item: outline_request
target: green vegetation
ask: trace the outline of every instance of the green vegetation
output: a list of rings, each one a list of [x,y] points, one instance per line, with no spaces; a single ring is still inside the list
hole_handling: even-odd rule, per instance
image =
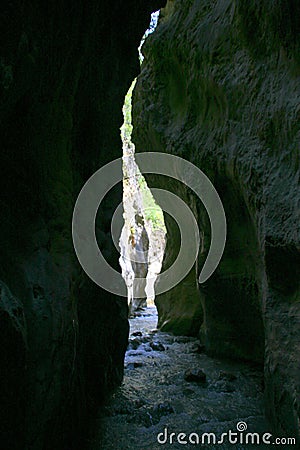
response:
[[[136,175],[142,197],[143,212],[145,220],[151,223],[154,230],[160,229],[166,234],[166,230],[163,213],[161,209],[156,203],[148,186],[144,177],[141,173],[138,167]],[[128,147],[134,149],[134,146],[131,141],[131,137],[133,128],[132,121],[132,96],[137,80],[135,77],[126,95],[122,111],[123,111],[124,122],[121,128],[121,137],[124,148]],[[142,46],[147,36],[155,30],[159,14],[159,10],[151,15],[151,22],[148,30],[145,32],[138,50],[139,52],[140,63],[142,64],[143,58],[141,51]],[[127,188],[129,188],[130,180],[126,180]],[[124,173],[126,173],[126,167],[123,167]]]
[[[146,220],[151,222],[154,229],[162,229],[166,234],[166,230],[165,226],[163,213],[160,207],[156,203],[148,186],[145,179],[141,173],[138,178],[138,182],[141,190],[143,201],[144,208],[143,209],[144,216]]]
[[[137,179],[142,197],[143,210],[144,216],[146,221],[151,221],[153,229],[160,229],[166,233],[163,213],[161,209],[156,203],[153,197],[144,177],[141,173],[137,167]],[[132,123],[132,96],[133,90],[136,84],[137,79],[134,79],[126,95],[122,111],[123,110],[124,122],[121,128],[121,138],[124,146],[135,148],[131,142],[131,137],[133,128]],[[126,170],[125,166],[124,168],[125,172]],[[127,180],[127,184],[130,182]]]
[[[124,121],[124,122],[121,128],[121,138],[123,143],[126,142],[131,142],[131,136],[133,128],[132,123],[132,96],[133,90],[136,84],[137,79],[135,78],[132,83],[125,97],[125,99],[122,111],[123,111]]]

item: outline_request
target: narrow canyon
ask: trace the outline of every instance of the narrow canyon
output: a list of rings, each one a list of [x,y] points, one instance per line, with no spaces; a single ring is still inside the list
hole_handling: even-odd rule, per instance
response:
[[[224,433],[244,422],[249,431],[280,438],[277,448],[300,448],[300,330],[299,259],[300,37],[300,4],[295,0],[134,0],[42,2],[13,0],[2,5],[0,71],[1,211],[0,234],[0,364],[0,442],[5,450],[155,450],[161,448],[265,448],[263,444],[198,443],[195,433]],[[121,249],[114,245],[110,224],[125,191],[126,178],[107,193],[96,214],[95,233],[99,249],[114,270],[123,273],[130,295],[122,297],[101,288],[88,277],[76,257],[72,237],[72,219],[75,202],[84,184],[98,169],[123,155],[124,146],[120,134],[124,98],[136,78],[131,90],[130,137],[126,147],[130,156],[150,152],[154,164],[160,154],[183,158],[201,170],[213,184],[223,204],[227,223],[227,237],[223,257],[211,277],[201,284],[198,277],[209,253],[212,237],[211,220],[202,202],[187,185],[170,177],[147,173],[136,181],[147,197],[145,216],[130,199],[130,183],[127,200],[136,212],[134,226],[126,215]],[[173,265],[181,248],[181,233],[172,215],[160,213],[147,187],[175,193],[189,207],[198,226],[200,243],[196,261],[183,279],[167,291],[154,295],[154,279]],[[132,274],[147,271],[154,277],[145,299],[136,299],[131,288]],[[129,270],[126,258],[138,240],[142,257]],[[142,44],[142,58],[138,49],[155,11],[158,22]],[[185,445],[178,434],[195,435]],[[135,167],[132,159],[127,169]]]

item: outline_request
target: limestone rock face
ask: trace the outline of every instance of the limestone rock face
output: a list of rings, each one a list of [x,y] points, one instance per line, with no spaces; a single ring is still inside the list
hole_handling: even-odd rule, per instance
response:
[[[300,39],[299,35],[300,5],[295,1],[261,2],[218,0],[214,2],[169,0],[162,12],[156,32],[148,38],[143,49],[145,58],[133,97],[133,140],[137,151],[159,151],[181,156],[199,167],[212,181],[222,200],[227,218],[228,236],[224,255],[216,272],[204,285],[197,285],[196,276],[206,257],[210,242],[210,226],[207,214],[200,202],[181,186],[176,189],[187,203],[196,205],[196,213],[202,237],[202,247],[187,296],[183,287],[185,280],[170,292],[157,298],[161,325],[179,332],[184,328],[180,317],[193,302],[201,302],[203,313],[197,307],[186,320],[185,330],[193,323],[193,333],[199,333],[208,351],[212,353],[264,363],[265,379],[266,411],[278,435],[299,436],[299,349],[300,336],[299,269],[299,172]],[[166,262],[178,248],[174,224],[169,225]],[[152,184],[175,192],[175,186],[168,181],[157,180]]]
[[[126,299],[117,299],[93,284],[81,270],[74,254],[71,235],[72,212],[76,198],[82,186],[97,169],[123,153],[118,130],[122,122],[122,106],[127,89],[139,70],[137,48],[150,19],[150,13],[160,7],[164,2],[137,0],[128,1],[64,1],[43,3],[13,0],[2,5],[1,24],[0,91],[1,98],[0,115],[1,154],[0,171],[1,212],[0,243],[1,384],[1,444],[8,449],[60,449],[83,448],[78,435],[87,431],[88,412],[122,380],[123,358],[127,344],[128,328]],[[112,210],[122,199],[121,186],[102,207],[97,223],[97,232],[100,248],[118,268],[118,254],[113,253],[109,233]]]
[[[128,296],[129,314],[133,314],[137,311],[147,306],[147,302],[154,302],[155,294],[155,282],[161,270],[165,247],[165,236],[166,230],[162,211],[154,201],[152,194],[147,185],[144,178],[139,169],[135,160],[134,153],[134,144],[124,144],[123,153],[123,210],[124,224],[119,241],[120,251],[120,265],[122,269],[122,275],[127,287]]]

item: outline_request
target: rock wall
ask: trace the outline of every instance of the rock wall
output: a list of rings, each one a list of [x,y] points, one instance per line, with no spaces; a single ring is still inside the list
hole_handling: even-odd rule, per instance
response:
[[[122,276],[126,283],[128,295],[129,315],[133,315],[141,309],[147,306],[147,303],[153,303],[155,298],[155,282],[159,273],[161,271],[165,248],[165,240],[166,230],[162,211],[155,202],[143,176],[140,171],[135,160],[134,144],[124,142],[123,149],[123,210],[124,224],[119,242],[121,256],[119,260],[122,268]]]
[[[146,42],[143,49],[145,58],[133,97],[133,140],[137,151],[160,151],[182,156],[202,169],[214,184],[223,202],[228,224],[228,234],[225,252],[217,271],[203,286],[191,281],[188,295],[181,283],[170,293],[157,299],[161,325],[168,324],[169,329],[179,332],[185,328],[176,320],[191,302],[200,298],[203,312],[203,321],[198,307],[186,321],[194,324],[190,333],[199,333],[209,353],[264,362],[266,411],[275,432],[281,435],[299,437],[299,353],[300,332],[299,271],[299,133],[300,91],[299,87],[300,65],[300,5],[293,0],[273,2],[269,1],[217,0],[213,2],[168,0],[166,7],[162,10],[157,30]],[[202,246],[198,262],[194,270],[195,277],[206,256],[210,241],[210,227],[206,213],[195,198],[197,217],[202,235]],[[168,230],[167,259],[177,246],[172,224]],[[162,187],[174,191],[169,182],[156,180]],[[190,203],[191,192],[182,193],[184,200]],[[182,192],[180,185],[176,191]]]
[[[119,128],[122,122],[122,106],[127,89],[139,70],[137,48],[150,19],[150,13],[164,2],[139,0],[103,2],[63,1],[46,3],[13,0],[2,5],[1,24],[0,86],[1,96],[0,118],[1,152],[0,174],[1,210],[0,238],[1,254],[0,258],[1,376],[0,390],[1,406],[1,443],[8,449],[84,448],[79,436],[87,431],[88,412],[98,405],[103,396],[121,381],[128,330],[126,299],[116,299],[93,284],[81,271],[74,254],[71,236],[71,219],[75,200],[83,184],[94,171],[107,162],[122,155]],[[113,202],[121,202],[121,185],[104,205],[97,223],[99,242],[104,253],[111,255],[112,263],[118,264],[118,255],[112,253],[109,231]]]

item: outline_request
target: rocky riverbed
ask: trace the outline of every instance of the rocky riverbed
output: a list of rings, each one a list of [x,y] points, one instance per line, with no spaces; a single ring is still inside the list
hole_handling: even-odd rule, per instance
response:
[[[103,450],[116,449],[121,450],[138,449],[142,450],[166,448],[174,449],[199,447],[192,443],[180,444],[177,439],[179,433],[185,433],[188,439],[191,433],[197,433],[201,440],[202,433],[215,433],[218,442],[222,433],[232,430],[236,433],[238,422],[246,422],[248,432],[264,433],[269,431],[263,412],[263,377],[260,369],[245,363],[234,363],[230,361],[211,358],[205,354],[205,350],[197,339],[184,336],[177,336],[156,330],[157,318],[156,308],[152,306],[141,312],[139,316],[130,320],[130,338],[125,360],[125,374],[123,384],[106,405],[99,419],[99,426],[96,434],[90,442],[90,450]],[[246,446],[229,444],[224,437],[224,444],[205,444],[200,448],[223,449],[264,448],[263,444]],[[158,443],[157,438],[159,432],[161,442],[165,441],[167,435],[167,443]],[[170,433],[177,433],[172,438],[172,445],[170,441]],[[191,440],[196,440],[196,436],[192,435]]]

